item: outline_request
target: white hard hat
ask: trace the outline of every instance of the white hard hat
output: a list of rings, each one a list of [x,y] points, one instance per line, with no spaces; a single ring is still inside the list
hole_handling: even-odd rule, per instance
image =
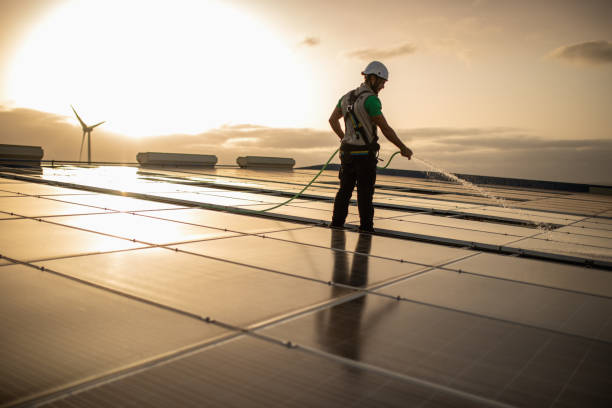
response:
[[[367,65],[362,74],[365,75],[373,74],[385,80],[388,80],[389,76],[388,70],[384,64],[378,61],[372,61]]]

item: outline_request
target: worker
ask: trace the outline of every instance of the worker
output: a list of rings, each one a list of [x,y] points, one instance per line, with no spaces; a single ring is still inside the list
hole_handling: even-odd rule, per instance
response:
[[[363,72],[364,82],[357,88],[349,92],[340,99],[329,119],[330,126],[341,141],[340,153],[341,167],[339,172],[340,186],[335,198],[332,221],[330,226],[339,228],[343,227],[348,213],[349,202],[356,185],[360,220],[359,230],[363,232],[373,232],[373,222],[374,210],[372,201],[376,176],[376,168],[380,146],[378,143],[377,128],[380,128],[385,137],[400,149],[401,155],[410,159],[413,153],[398,137],[395,131],[390,127],[382,113],[382,105],[378,95],[385,85],[389,77],[388,71],[384,64],[378,61],[373,61],[367,65]],[[339,121],[344,116],[345,127],[344,132]]]

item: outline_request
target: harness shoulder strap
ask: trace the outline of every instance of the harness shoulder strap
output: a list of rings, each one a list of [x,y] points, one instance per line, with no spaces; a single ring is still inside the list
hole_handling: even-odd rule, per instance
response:
[[[343,144],[342,148],[346,150],[353,150],[356,148],[363,150],[363,149],[375,152],[380,148],[379,144],[377,143],[378,137],[375,131],[375,126],[372,132],[373,136],[373,140],[369,141],[367,135],[362,124],[359,120],[354,110],[354,105],[358,99],[360,97],[364,94],[375,94],[370,90],[365,89],[358,92],[357,89],[352,91],[348,94],[347,109],[347,114],[345,117],[345,126],[349,126],[349,121],[357,137],[363,139],[366,144],[361,146],[357,145],[351,146]]]
[[[366,147],[370,150],[377,150],[381,147],[377,144],[379,138],[378,137],[376,131],[376,126],[377,125],[373,124],[372,133],[373,137],[373,141],[368,141],[366,136],[364,138],[366,142]],[[353,103],[356,102],[359,97],[364,94],[369,94],[366,98],[370,96],[371,95],[375,95],[375,93],[370,90],[365,89],[355,95],[355,99]],[[353,114],[357,120],[357,116],[356,116],[353,111]],[[364,98],[364,102],[365,104],[365,100]]]

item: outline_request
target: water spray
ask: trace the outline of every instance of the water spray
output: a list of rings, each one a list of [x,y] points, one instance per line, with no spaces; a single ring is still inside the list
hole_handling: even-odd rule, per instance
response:
[[[527,221],[534,225],[537,229],[546,234],[547,239],[551,239],[550,234],[551,228],[548,224],[531,220],[530,215],[521,209],[511,205],[505,200],[468,181],[461,178],[452,173],[446,171],[438,167],[426,160],[413,156],[413,159],[440,174],[450,180],[460,184],[478,193],[479,195],[492,200],[500,206],[507,209],[512,209],[517,211],[523,216],[527,217]]]

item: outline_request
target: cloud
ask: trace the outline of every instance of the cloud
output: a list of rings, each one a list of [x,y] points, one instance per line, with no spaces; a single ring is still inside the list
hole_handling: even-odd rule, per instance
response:
[[[482,128],[427,128],[398,130],[399,137],[414,151],[417,158],[424,158],[449,171],[458,173],[545,180],[612,185],[612,163],[609,159],[612,155],[612,139],[560,139],[546,138],[533,134],[527,129],[507,127],[484,127]],[[387,158],[394,150],[383,143],[384,149],[382,156]],[[410,162],[411,169],[428,170],[416,162]]]
[[[465,46],[463,42],[455,38],[439,38],[441,39],[429,40],[428,39],[426,48],[436,53],[445,54],[449,54],[454,56],[463,62],[466,66],[471,67],[472,58],[473,54],[473,50]]]
[[[303,46],[312,47],[316,46],[320,44],[320,39],[317,37],[307,37],[302,40],[302,41],[298,43],[298,46]]]
[[[368,48],[346,52],[345,55],[350,58],[355,58],[363,60],[380,60],[412,54],[417,50],[416,46],[411,43],[405,43],[395,47],[389,48]]]
[[[425,138],[429,139],[442,138],[448,138],[466,136],[486,135],[491,137],[496,135],[511,134],[515,135],[525,131],[524,129],[511,127],[497,127],[475,128],[459,128],[437,127],[430,127],[426,128],[420,128],[404,129],[397,131],[403,135],[411,139],[415,137],[421,139]]]
[[[460,128],[433,128],[398,129],[400,138],[428,150],[435,150],[441,153],[456,153],[462,151],[486,151],[490,153],[522,152],[533,150],[553,150],[594,151],[600,149],[612,149],[612,140],[606,139],[559,139],[545,138],[531,134],[529,130],[520,128],[506,127]]]
[[[597,65],[609,63],[612,63],[612,41],[592,41],[571,45],[563,46],[556,49],[547,55],[551,57],[567,60],[571,62],[580,63],[590,65]]]

